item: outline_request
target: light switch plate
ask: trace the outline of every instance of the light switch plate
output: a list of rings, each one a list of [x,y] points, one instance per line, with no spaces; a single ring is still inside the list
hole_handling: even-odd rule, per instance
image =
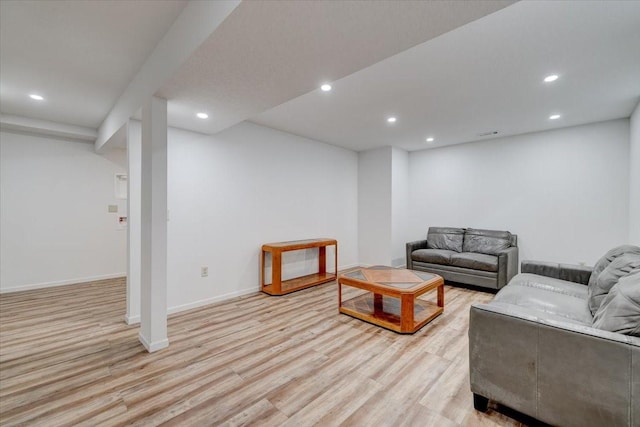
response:
[[[111,213],[117,213],[118,211],[118,206],[116,205],[108,205],[108,212]]]

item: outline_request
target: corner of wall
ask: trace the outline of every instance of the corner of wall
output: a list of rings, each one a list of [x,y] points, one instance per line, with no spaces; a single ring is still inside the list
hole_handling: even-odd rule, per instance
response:
[[[629,243],[640,245],[640,102],[638,102],[630,118],[629,170]]]

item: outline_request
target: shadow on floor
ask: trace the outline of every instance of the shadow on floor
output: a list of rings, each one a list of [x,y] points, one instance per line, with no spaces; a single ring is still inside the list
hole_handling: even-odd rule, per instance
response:
[[[486,293],[495,294],[499,291],[496,289],[487,288],[485,287],[472,285],[461,283],[445,280],[445,285],[453,286],[466,289],[485,292]]]
[[[521,413],[508,407],[498,404],[494,402],[490,402],[489,408],[492,409],[529,427],[551,427],[551,425],[544,423],[529,416]]]

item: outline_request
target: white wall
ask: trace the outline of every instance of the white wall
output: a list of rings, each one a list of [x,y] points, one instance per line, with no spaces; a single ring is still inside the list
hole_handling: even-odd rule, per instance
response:
[[[168,227],[168,305],[171,312],[254,291],[259,290],[259,258],[261,245],[270,242],[322,237],[337,238],[339,245],[339,268],[345,268],[358,264],[357,232],[358,186],[357,153],[246,122],[211,137],[169,128],[168,201],[170,216]],[[292,253],[285,257],[285,276],[317,271],[317,250]],[[333,252],[327,250],[327,269],[333,269]],[[209,266],[209,277],[203,279],[199,273],[202,266]]]
[[[562,262],[593,264],[605,251],[628,240],[629,192],[629,119],[618,120],[550,131],[410,153],[410,225],[415,239],[425,238],[428,226],[452,226],[508,230],[519,235],[520,259],[535,259]]]
[[[130,122],[125,127],[127,153],[128,193],[128,205],[127,278],[127,295],[125,321],[129,324],[139,322],[141,313],[142,255],[142,145],[141,122]]]
[[[630,141],[629,164],[630,169],[629,190],[629,242],[633,244],[640,245],[640,102],[636,107],[630,119]]]
[[[392,149],[388,147],[358,152],[358,192],[357,196],[358,204],[358,249],[359,261],[361,265],[389,265],[392,260],[391,244],[392,240],[392,208],[391,204],[392,192]]]
[[[410,241],[411,237],[409,225],[409,153],[401,149],[393,148],[392,153],[391,171],[392,179],[392,193],[391,197],[392,215],[392,250],[392,266],[406,266],[406,242]]]
[[[95,154],[93,144],[31,135],[0,131],[0,291],[4,292],[87,281],[110,277],[124,276],[126,271],[126,231],[117,226],[117,215],[126,215],[126,200],[116,200],[114,187],[115,173],[125,172],[126,159],[123,150],[116,150],[103,156]],[[119,205],[119,213],[108,213],[109,204]]]
[[[246,122],[215,136],[206,136],[173,129],[169,130],[169,307],[173,311],[256,290],[258,285],[259,246],[266,242],[314,237],[335,237],[339,240],[340,268],[356,265],[400,263],[406,241],[423,238],[429,225],[443,225],[508,229],[520,236],[521,257],[592,264],[608,248],[627,241],[638,242],[638,216],[632,216],[639,203],[639,114],[637,108],[630,120],[621,120],[410,153],[388,148],[356,153]],[[116,150],[103,156],[95,154],[90,144],[4,131],[0,133],[1,292],[117,276],[126,272],[126,232],[116,227],[117,214],[107,213],[107,204],[118,204],[120,213],[126,212],[126,202],[114,199],[114,173],[125,171],[125,153]],[[286,256],[285,274],[291,276],[315,269],[317,258],[313,250]],[[209,266],[209,278],[200,278],[200,266]]]

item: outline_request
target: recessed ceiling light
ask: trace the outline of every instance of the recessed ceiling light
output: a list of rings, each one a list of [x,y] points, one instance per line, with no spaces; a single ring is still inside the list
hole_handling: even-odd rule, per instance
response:
[[[30,94],[29,97],[34,100],[40,101],[44,100],[44,97],[40,95],[36,94]]]
[[[427,139],[426,137],[426,142],[430,142],[428,143],[434,142],[434,138],[432,137],[428,137]]]
[[[207,119],[209,117],[207,113],[201,112],[200,112],[196,114],[197,117],[201,119]]]
[[[320,87],[322,91],[326,92],[331,91],[332,87],[330,84],[324,84]]]
[[[387,117],[387,122],[390,123],[395,123],[397,121],[396,117],[389,117],[388,119]]]
[[[559,77],[560,76],[554,74],[552,75],[547,76],[544,78],[544,82],[548,82],[546,83],[552,82],[558,79]]]
[[[555,120],[560,118],[561,116],[559,114],[556,114],[549,116],[550,121],[551,120]]]
[[[493,130],[495,131],[491,131],[477,134],[478,137],[484,137],[489,136],[496,135],[500,132]]]

